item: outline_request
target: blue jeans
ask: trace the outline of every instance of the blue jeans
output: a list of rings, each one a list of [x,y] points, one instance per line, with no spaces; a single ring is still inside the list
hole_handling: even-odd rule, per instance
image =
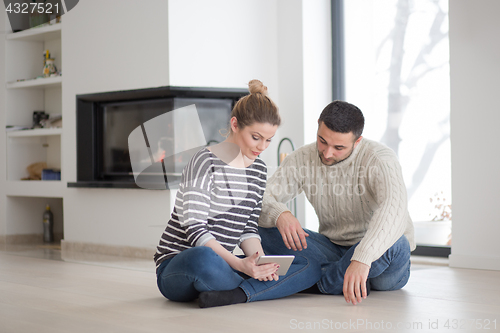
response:
[[[325,294],[331,294],[338,295],[343,293],[343,284],[345,272],[350,264],[352,256],[357,245],[349,246],[342,246],[332,243],[327,237],[316,232],[304,229],[309,235],[306,239],[308,248],[301,251],[296,251],[287,249],[283,242],[282,237],[277,228],[265,228],[259,227],[259,233],[262,239],[262,245],[265,253],[282,254],[280,255],[293,254],[299,254],[312,261],[316,261],[321,265],[322,275],[317,285],[320,291]],[[378,259],[372,263],[368,277],[370,280],[372,290],[398,290],[405,286],[410,276],[410,248],[409,243],[404,235]]]
[[[202,246],[188,249],[163,262],[157,270],[157,282],[160,292],[169,300],[182,302],[191,301],[197,298],[200,292],[207,291],[217,291],[230,290],[240,287],[245,293],[247,297],[247,302],[280,298],[293,294],[313,286],[321,277],[321,268],[316,261],[312,261],[300,255],[295,254],[296,256],[286,275],[280,276],[278,281],[260,281],[249,277],[232,269],[227,262],[218,255],[209,247]]]

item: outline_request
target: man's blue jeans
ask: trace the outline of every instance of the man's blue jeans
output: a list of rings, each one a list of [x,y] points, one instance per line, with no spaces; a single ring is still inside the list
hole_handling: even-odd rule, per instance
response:
[[[349,246],[342,246],[332,243],[327,237],[316,232],[304,229],[310,236],[306,238],[307,248],[300,251],[296,251],[287,249],[283,242],[281,234],[277,228],[265,228],[259,227],[259,233],[262,239],[262,245],[265,253],[279,254],[283,255],[290,254],[300,255],[305,257],[311,261],[317,261],[321,266],[322,274],[320,280],[317,284],[320,291],[325,294],[331,294],[338,295],[343,293],[343,286],[344,276],[347,269],[351,262],[351,258],[357,245]],[[370,280],[372,290],[398,290],[405,286],[410,276],[410,248],[409,243],[404,235],[378,259],[372,263],[368,277]]]
[[[249,277],[232,269],[225,260],[208,247],[201,246],[188,249],[163,262],[157,270],[157,284],[162,294],[167,298],[173,301],[191,301],[197,298],[201,291],[216,291],[231,290],[239,287],[246,293],[247,302],[280,298],[293,294],[308,288],[317,283],[321,275],[321,268],[316,261],[311,261],[297,253],[293,262],[285,276],[280,276],[278,281],[260,281]]]

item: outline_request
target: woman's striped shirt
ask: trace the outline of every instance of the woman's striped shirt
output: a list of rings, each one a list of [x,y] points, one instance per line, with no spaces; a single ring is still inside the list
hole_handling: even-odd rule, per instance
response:
[[[238,168],[227,165],[205,147],[195,154],[183,171],[173,210],[171,217],[161,238],[154,258],[157,268],[165,260],[174,256],[184,250],[197,246],[202,246],[212,239],[216,239],[224,248],[231,252],[243,241],[250,238],[260,238],[258,231],[258,219],[261,211],[262,201],[266,183],[267,169],[264,162],[258,157],[248,168]]]

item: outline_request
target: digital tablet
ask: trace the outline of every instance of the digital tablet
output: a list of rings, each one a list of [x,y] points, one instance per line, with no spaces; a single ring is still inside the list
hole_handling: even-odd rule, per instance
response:
[[[265,255],[259,257],[256,262],[257,265],[265,264],[270,263],[275,263],[279,265],[280,266],[277,272],[278,275],[281,276],[286,274],[295,256],[293,255]]]

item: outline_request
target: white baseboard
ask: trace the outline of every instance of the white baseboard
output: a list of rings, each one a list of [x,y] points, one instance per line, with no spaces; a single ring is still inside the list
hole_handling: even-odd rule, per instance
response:
[[[43,239],[43,234],[24,234],[4,235],[0,235],[0,246],[17,245],[31,245],[44,244]],[[53,233],[54,239],[56,243],[60,242],[63,237],[63,233]]]
[[[62,255],[64,259],[64,257],[73,253],[81,253],[98,254],[115,256],[131,258],[135,258],[148,259],[152,260],[155,252],[155,248],[145,248],[126,246],[120,246],[99,244],[79,242],[74,242],[63,240],[62,239],[61,244]]]
[[[454,254],[449,255],[449,266],[455,268],[483,269],[486,270],[500,270],[500,257],[489,257],[477,256]]]

